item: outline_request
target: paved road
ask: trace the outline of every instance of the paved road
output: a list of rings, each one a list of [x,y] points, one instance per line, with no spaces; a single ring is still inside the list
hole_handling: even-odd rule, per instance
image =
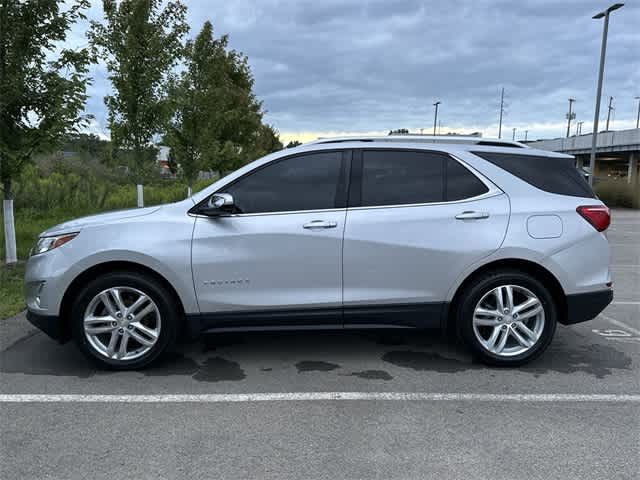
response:
[[[492,369],[474,363],[465,352],[432,333],[312,333],[225,335],[210,336],[195,344],[181,346],[158,366],[141,372],[107,373],[91,369],[71,344],[59,346],[28,327],[21,317],[0,323],[0,479],[83,478],[278,478],[493,478],[636,478],[640,477],[640,327],[640,213],[618,211],[609,234],[612,247],[616,300],[597,320],[572,327],[560,327],[549,351],[532,365],[516,370]],[[242,394],[273,392],[361,392],[395,392],[388,399],[267,401],[253,401]],[[233,403],[200,396],[187,403],[130,401],[130,395],[148,395],[163,401],[171,394],[240,394]],[[14,394],[76,394],[69,402],[14,402]],[[430,397],[420,400],[402,398],[401,392],[466,393],[469,397],[437,400]],[[88,403],[83,395],[125,394],[121,402]],[[592,401],[607,393],[619,401]],[[579,401],[571,400],[575,394],[592,395]]]

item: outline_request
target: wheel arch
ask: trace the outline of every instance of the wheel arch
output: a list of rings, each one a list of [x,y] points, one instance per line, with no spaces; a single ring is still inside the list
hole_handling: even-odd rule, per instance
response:
[[[185,310],[182,300],[173,286],[166,278],[155,270],[139,263],[128,261],[109,261],[96,264],[84,270],[74,278],[65,291],[60,306],[60,317],[62,320],[62,340],[67,340],[71,338],[71,310],[73,302],[79,292],[84,285],[92,279],[107,273],[120,272],[131,272],[141,274],[152,278],[161,284],[172,296],[179,311],[179,316],[184,318]],[[184,322],[181,322],[180,328],[184,326]]]
[[[543,283],[549,290],[555,302],[558,309],[558,313],[561,318],[567,315],[567,305],[565,292],[559,280],[553,273],[543,266],[535,262],[529,260],[518,258],[506,258],[492,261],[479,267],[468,275],[460,284],[457,288],[451,300],[447,314],[445,317],[447,330],[455,328],[455,320],[459,303],[463,293],[474,280],[488,272],[498,270],[516,270],[530,275]]]

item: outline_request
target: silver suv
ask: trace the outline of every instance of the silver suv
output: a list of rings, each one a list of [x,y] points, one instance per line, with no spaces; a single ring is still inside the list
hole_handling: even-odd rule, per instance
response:
[[[181,335],[192,337],[202,332],[276,329],[442,328],[456,333],[479,359],[492,365],[520,365],[540,355],[550,345],[557,323],[571,324],[595,318],[612,300],[609,245],[604,232],[610,223],[609,210],[594,194],[569,156],[534,150],[516,142],[456,137],[389,136],[381,137],[324,139],[266,156],[242,168],[184,201],[168,205],[95,215],[59,225],[41,234],[28,262],[25,279],[29,321],[60,342],[72,338],[88,357],[110,368],[135,369],[151,363]]]

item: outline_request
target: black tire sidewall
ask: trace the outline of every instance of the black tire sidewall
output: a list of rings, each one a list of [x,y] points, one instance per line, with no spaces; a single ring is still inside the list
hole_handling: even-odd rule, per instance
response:
[[[531,361],[543,353],[552,341],[557,323],[557,306],[549,290],[537,279],[525,273],[514,271],[500,271],[480,277],[469,286],[462,297],[460,306],[457,311],[457,322],[459,334],[466,345],[470,348],[473,355],[484,363],[496,366],[519,366]],[[473,316],[476,305],[485,294],[498,286],[507,284],[521,286],[533,292],[541,302],[545,313],[545,324],[541,337],[533,348],[519,355],[508,357],[501,357],[487,351],[480,343],[473,330]]]
[[[93,280],[84,288],[80,291],[73,304],[71,310],[72,333],[74,340],[82,352],[99,366],[109,369],[128,370],[140,368],[149,364],[175,343],[177,328],[177,318],[176,307],[171,296],[162,285],[152,278],[133,272],[118,272],[105,274]],[[107,358],[96,351],[89,343],[84,332],[84,313],[90,301],[99,293],[105,290],[117,286],[136,288],[150,297],[158,308],[162,323],[158,340],[151,350],[141,357],[127,361],[120,361]]]

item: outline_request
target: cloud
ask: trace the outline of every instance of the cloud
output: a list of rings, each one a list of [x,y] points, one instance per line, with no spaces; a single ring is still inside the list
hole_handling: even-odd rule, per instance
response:
[[[212,20],[216,34],[229,33],[231,47],[247,54],[255,77],[255,90],[266,108],[266,120],[288,135],[325,134],[329,132],[385,132],[393,128],[432,129],[434,100],[441,100],[440,115],[443,131],[482,131],[487,135],[497,134],[500,88],[506,87],[507,106],[503,132],[529,130],[529,138],[562,135],[568,97],[576,98],[575,110],[585,132],[591,129],[602,23],[590,18],[604,6],[597,0],[580,0],[521,2],[494,0],[431,2],[422,0],[372,1],[325,0],[321,1],[202,1],[188,1],[191,35],[195,35],[205,20]],[[611,16],[604,94],[615,96],[615,126],[631,124],[637,107],[633,97],[640,94],[640,5],[629,3]],[[102,126],[106,120],[102,98],[110,88],[103,71],[93,85],[88,107]],[[100,7],[93,6],[89,16],[100,19]],[[73,42],[83,39],[76,31]]]

